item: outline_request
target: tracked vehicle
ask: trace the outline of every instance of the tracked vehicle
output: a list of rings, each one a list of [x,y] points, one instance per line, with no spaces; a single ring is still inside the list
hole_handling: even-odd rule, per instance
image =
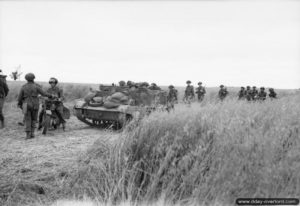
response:
[[[108,128],[112,127],[117,129],[121,128],[128,122],[132,119],[142,117],[148,114],[152,111],[157,110],[165,110],[167,106],[167,92],[162,90],[158,91],[151,91],[145,88],[140,88],[132,92],[128,87],[106,86],[100,86],[100,91],[97,91],[95,96],[105,99],[114,94],[118,92],[124,93],[128,95],[130,99],[129,103],[119,105],[113,108],[108,108],[103,105],[103,103],[96,103],[82,99],[77,100],[74,109],[75,114],[78,119],[83,122],[91,126],[103,128]]]

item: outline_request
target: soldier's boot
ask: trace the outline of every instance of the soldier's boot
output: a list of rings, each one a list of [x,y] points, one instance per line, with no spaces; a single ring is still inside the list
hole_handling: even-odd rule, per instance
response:
[[[63,131],[65,131],[66,123],[64,121],[62,124]]]
[[[33,138],[31,136],[31,132],[27,131],[26,133],[26,137],[25,140]]]
[[[38,130],[39,132],[42,128],[43,126],[40,122],[38,125]]]

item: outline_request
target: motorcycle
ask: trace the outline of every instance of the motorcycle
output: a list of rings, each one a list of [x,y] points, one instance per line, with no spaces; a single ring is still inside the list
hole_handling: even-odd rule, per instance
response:
[[[39,117],[39,121],[42,123],[39,126],[39,130],[43,127],[42,134],[47,134],[47,131],[56,129],[61,125],[63,125],[63,130],[65,130],[64,125],[60,119],[56,110],[58,106],[62,105],[62,101],[58,98],[50,98],[52,99],[47,98],[42,101],[42,109],[41,113]],[[64,112],[63,118],[65,119],[69,119],[70,115],[70,114],[69,110],[65,107],[64,108]]]

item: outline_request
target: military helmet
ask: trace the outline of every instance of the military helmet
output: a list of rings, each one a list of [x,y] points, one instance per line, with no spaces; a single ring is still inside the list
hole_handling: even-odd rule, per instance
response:
[[[241,89],[245,89],[246,88],[242,86]]]
[[[225,85],[220,85],[220,88],[223,88],[224,86]]]
[[[256,86],[251,87],[254,88],[256,88]]]
[[[121,80],[120,82],[119,80],[119,85],[121,86],[125,86],[126,82],[125,84],[125,81]]]
[[[149,87],[149,83],[147,82],[143,82],[142,81],[141,86],[145,87]]]
[[[252,87],[248,86],[247,85],[247,89],[250,89]]]
[[[51,77],[49,81],[49,84],[54,83],[55,83],[55,86],[58,82],[58,81],[55,77]]]
[[[32,73],[28,73],[25,75],[25,79],[28,81],[33,81],[35,79],[35,75]]]
[[[167,88],[171,89],[174,88],[174,87],[175,86],[171,85]]]
[[[192,82],[189,80],[185,82],[188,84],[190,84]]]
[[[202,82],[198,82],[198,85],[202,84]]]
[[[261,90],[265,90],[265,88],[264,87],[260,87]]]

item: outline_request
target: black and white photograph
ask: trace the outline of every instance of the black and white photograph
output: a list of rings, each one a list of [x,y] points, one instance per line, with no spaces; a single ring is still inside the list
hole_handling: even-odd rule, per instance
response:
[[[299,205],[300,191],[300,1],[294,0],[0,0],[0,206],[203,206],[244,205]]]

